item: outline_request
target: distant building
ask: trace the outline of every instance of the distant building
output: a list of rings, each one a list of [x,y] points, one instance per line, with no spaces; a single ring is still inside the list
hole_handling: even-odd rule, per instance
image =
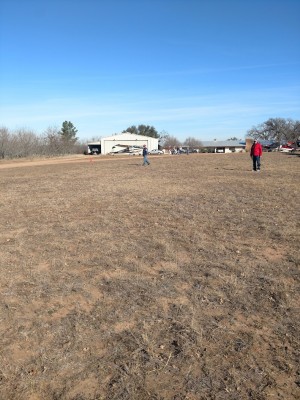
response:
[[[158,149],[158,139],[152,137],[133,134],[127,132],[125,133],[119,134],[102,138],[100,141],[87,144],[88,148],[88,154],[108,154],[112,152],[114,147],[118,145],[123,146],[133,147],[134,146],[138,146],[142,148],[145,143],[149,151],[156,149]]]
[[[212,141],[204,141],[200,142],[202,143],[201,148],[205,149],[209,152],[218,153],[226,153],[241,152],[245,152],[246,143],[239,140],[232,140],[220,141],[214,140]]]

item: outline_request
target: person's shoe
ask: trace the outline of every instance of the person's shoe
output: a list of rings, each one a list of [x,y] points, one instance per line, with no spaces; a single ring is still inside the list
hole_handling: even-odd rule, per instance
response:
[[[260,169],[258,169],[257,172],[260,172]]]

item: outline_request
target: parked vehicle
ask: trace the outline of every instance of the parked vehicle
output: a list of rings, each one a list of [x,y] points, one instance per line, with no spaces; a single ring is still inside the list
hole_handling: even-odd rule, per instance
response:
[[[279,149],[279,144],[280,146],[279,142],[274,142],[274,143],[263,145],[263,151],[270,152],[278,151]]]
[[[165,153],[161,150],[155,149],[154,149],[150,151],[149,150],[148,154],[153,155],[160,155]]]
[[[88,154],[95,155],[96,155],[100,154],[100,150],[97,148],[92,148]]]
[[[89,143],[87,144],[87,148],[84,152],[85,155],[97,155],[101,154],[101,144],[99,143]]]

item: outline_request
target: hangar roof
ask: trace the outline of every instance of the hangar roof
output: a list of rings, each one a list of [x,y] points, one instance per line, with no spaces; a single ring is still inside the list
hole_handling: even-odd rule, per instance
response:
[[[153,139],[157,140],[159,139],[147,136],[146,136],[134,134],[127,132],[125,133],[123,133],[110,136],[102,138],[102,140],[141,140],[146,140]]]

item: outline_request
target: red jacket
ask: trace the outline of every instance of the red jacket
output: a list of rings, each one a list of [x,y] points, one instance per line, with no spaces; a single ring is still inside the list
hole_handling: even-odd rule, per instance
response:
[[[256,142],[255,144],[254,142],[251,148],[250,154],[251,158],[253,156],[262,156],[262,147],[260,143]]]

